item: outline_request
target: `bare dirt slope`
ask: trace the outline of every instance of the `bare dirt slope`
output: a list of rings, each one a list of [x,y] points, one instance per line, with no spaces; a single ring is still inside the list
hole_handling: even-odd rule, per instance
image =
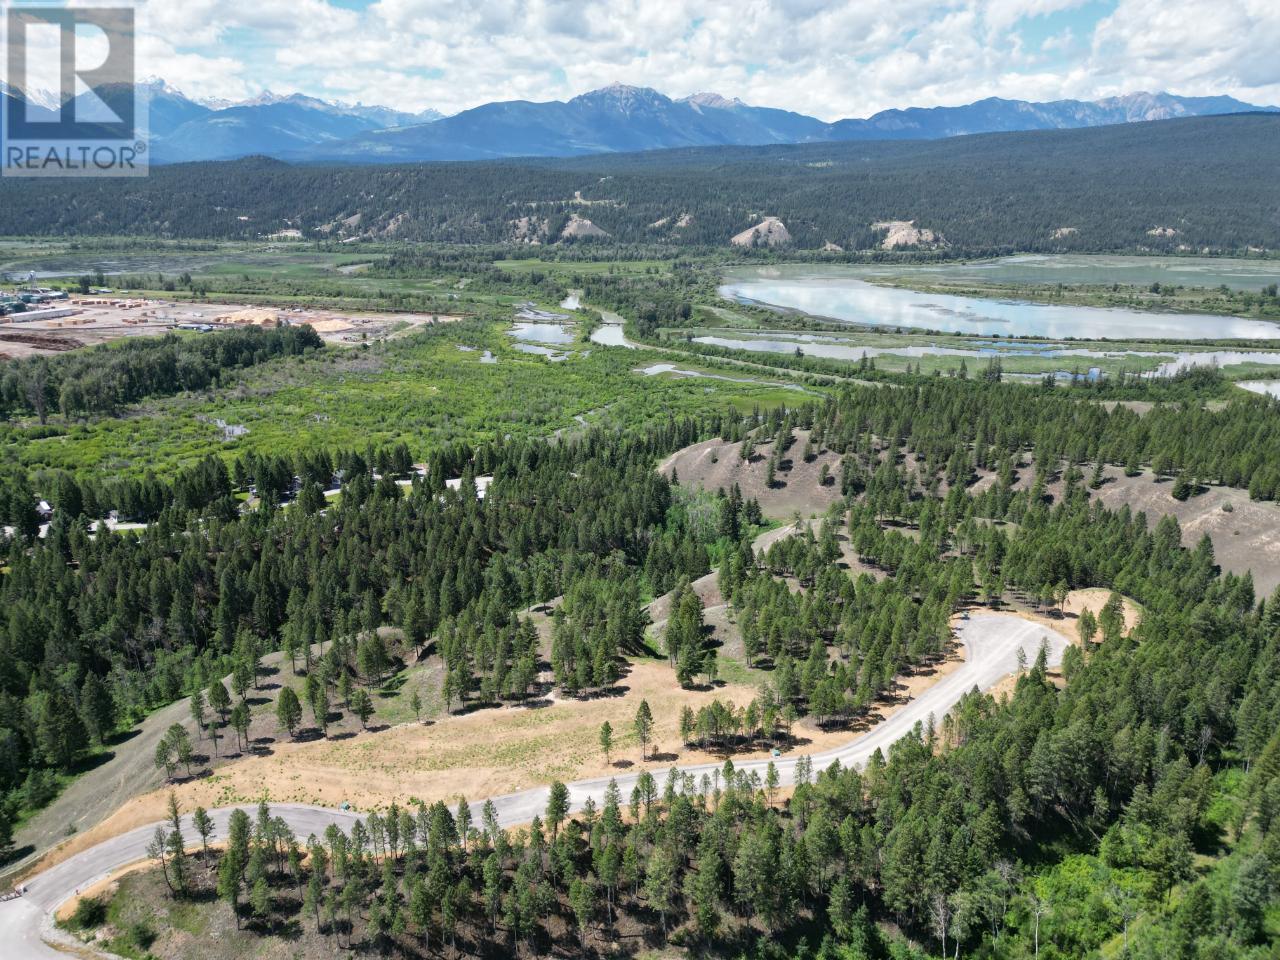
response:
[[[704,608],[720,605],[724,603],[718,584],[718,573],[714,571],[690,582],[690,587],[700,599]],[[674,590],[653,600],[648,607],[651,624],[651,631],[661,631],[669,618],[674,597]]]
[[[1104,469],[1104,484],[1089,494],[1113,511],[1127,505],[1133,513],[1144,512],[1152,529],[1165,515],[1175,516],[1182,530],[1184,547],[1194,548],[1204,534],[1208,534],[1213,545],[1216,561],[1222,569],[1240,575],[1251,571],[1258,597],[1267,596],[1280,585],[1280,505],[1271,502],[1253,501],[1245,490],[1214,486],[1202,487],[1203,492],[1182,502],[1172,497],[1173,481],[1157,480],[1149,470],[1128,478],[1120,467],[1109,466]],[[1013,487],[1016,491],[1029,489],[1035,477],[1034,464],[1020,465]],[[995,482],[994,472],[983,471],[968,489],[971,495],[978,495]],[[1046,492],[1057,500],[1063,495],[1063,484],[1060,479],[1046,485]],[[1085,467],[1086,476],[1091,473],[1091,467]]]
[[[70,834],[92,827],[138,793],[156,787],[161,779],[154,766],[155,747],[173,722],[188,722],[189,706],[185,699],[153,713],[125,739],[110,748],[111,758],[76,779],[48,806],[27,822],[15,834],[15,845],[20,850],[31,846],[38,853],[44,851]]]
[[[659,470],[669,478],[674,473],[682,484],[701,487],[709,491],[728,490],[737,482],[745,498],[758,500],[765,516],[772,519],[790,520],[798,511],[803,517],[820,515],[839,498],[840,457],[824,448],[809,464],[805,462],[802,455],[808,436],[808,431],[796,430],[794,442],[785,456],[772,488],[765,485],[767,465],[773,449],[772,443],[758,446],[751,462],[746,464],[741,458],[741,444],[713,439],[684,448],[671,456],[660,465]],[[826,486],[819,485],[820,470],[825,463],[831,478]]]
[[[742,247],[773,246],[783,245],[790,242],[792,238],[784,223],[778,218],[774,216],[768,216],[755,225],[733,236],[730,241],[732,245]]]
[[[1177,501],[1171,496],[1172,482],[1158,481],[1148,471],[1136,477],[1125,477],[1119,468],[1106,468],[1107,481],[1092,495],[1113,510],[1127,504],[1133,511],[1145,512],[1151,527],[1164,515],[1173,515],[1181,526],[1184,546],[1194,548],[1203,535],[1209,534],[1217,562],[1224,570],[1240,574],[1251,571],[1258,596],[1267,596],[1280,585],[1280,505],[1251,500],[1246,490],[1210,486],[1204,492],[1185,501]]]
[[[753,550],[758,555],[762,555],[779,542],[804,532],[805,527],[811,530],[815,537],[820,533],[822,518],[802,519],[799,523],[791,522],[785,523],[762,534],[753,541]],[[858,557],[852,546],[846,531],[846,527],[842,525],[836,535],[841,557],[836,563],[854,578],[865,573],[878,580],[887,576],[885,571],[864,564]],[[916,531],[902,530],[904,534],[918,533]]]
[[[24,825],[14,837],[18,848],[30,846],[41,852],[70,834],[93,826],[130,799],[161,784],[164,778],[154,763],[156,745],[175,722],[186,729],[198,753],[212,753],[210,741],[200,739],[191,715],[189,698],[183,698],[152,713],[110,749],[110,758],[77,778],[50,804]],[[263,658],[264,688],[249,699],[274,704],[270,691],[280,689],[272,680],[284,658],[278,651]],[[257,709],[249,736],[265,739],[270,738],[263,709]],[[235,752],[234,734],[228,727],[220,743],[221,753]]]
[[[879,221],[870,225],[873,230],[887,232],[881,244],[882,249],[891,250],[901,247],[922,246],[947,246],[946,242],[940,234],[931,229],[919,227],[914,220],[907,221],[896,220],[892,221]]]

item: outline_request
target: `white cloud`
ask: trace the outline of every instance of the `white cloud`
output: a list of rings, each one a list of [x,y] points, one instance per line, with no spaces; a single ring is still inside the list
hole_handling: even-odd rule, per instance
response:
[[[1099,23],[1093,37],[1092,66],[1098,83],[1116,93],[1123,89],[1166,89],[1188,95],[1230,94],[1257,101],[1280,102],[1280,73],[1275,54],[1280,48],[1280,5],[1272,0],[1216,0],[1211,4],[1189,0],[1121,0],[1114,12]]]
[[[1046,99],[1103,96],[1143,89],[1195,94],[1228,93],[1256,101],[1280,102],[1280,77],[1273,51],[1280,48],[1280,3],[1271,0],[1122,0],[1102,19],[1085,0],[662,0],[483,0],[378,0],[361,12],[324,0],[185,0],[180,4],[148,3],[139,47],[140,73],[160,75],[192,95],[237,98],[269,88],[416,109],[433,107],[450,113],[496,99],[563,99],[615,80],[654,87],[674,97],[705,90],[834,119],[896,106],[958,104],[989,96]],[[1045,68],[1052,53],[1057,70]]]
[[[1069,50],[1075,43],[1075,34],[1071,28],[1065,28],[1062,32],[1047,37],[1041,44],[1041,51],[1049,53]]]

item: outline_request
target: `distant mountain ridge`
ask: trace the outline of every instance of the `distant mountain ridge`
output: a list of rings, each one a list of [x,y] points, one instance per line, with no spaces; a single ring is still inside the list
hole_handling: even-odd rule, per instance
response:
[[[146,99],[152,163],[164,163],[235,158],[259,154],[277,156],[327,142],[344,141],[369,131],[430,123],[441,116],[436,110],[410,113],[381,106],[328,101],[300,94],[278,95],[268,91],[248,101],[236,102],[194,100],[162,80],[154,78],[138,83],[132,91]],[[62,104],[56,94],[34,90],[28,100],[36,107],[36,116],[50,120]],[[117,87],[97,91],[106,103],[131,91]],[[22,99],[22,93],[0,82],[0,93],[5,100]]]
[[[754,145],[821,141],[827,125],[813,118],[781,110],[753,107],[721,99],[712,102],[707,95],[678,102],[652,89],[615,84],[562,102],[505,101],[487,104],[429,124],[371,132],[343,143],[333,143],[283,157],[303,161],[382,162],[497,159],[518,156],[567,156],[707,145]]]
[[[138,85],[149,99],[153,163],[232,159],[258,154],[297,162],[382,163],[499,159],[515,157],[563,157],[687,147],[776,145],[835,141],[928,140],[981,133],[1063,129],[1248,112],[1277,112],[1280,108],[1254,106],[1227,96],[1191,97],[1141,92],[1095,101],[1066,100],[1041,102],[987,98],[964,106],[890,109],[866,118],[828,122],[787,110],[754,106],[707,91],[675,100],[651,88],[614,84],[562,101],[504,101],[485,104],[446,118],[433,110],[415,114],[381,106],[333,102],[298,94],[280,96],[270,92],[240,103],[194,100],[159,79]],[[41,110],[56,110],[57,98],[37,90],[30,100]],[[5,98],[16,95],[10,87],[0,87]]]
[[[1068,100],[1044,103],[989,98],[966,106],[887,110],[866,119],[842,120],[832,123],[785,110],[753,106],[712,93],[701,93],[675,101],[652,89],[615,84],[562,102],[509,101],[486,104],[425,126],[373,131],[343,142],[318,144],[284,158],[302,161],[351,162],[405,162],[563,156],[716,145],[752,146],[833,141],[935,139],[967,134],[1079,128],[1129,122],[1258,111],[1276,112],[1275,107],[1258,107],[1227,97],[1187,98],[1164,93],[1139,93],[1095,102]]]
[[[832,140],[907,139],[933,139],[978,133],[1080,128],[1113,124],[1251,112],[1276,112],[1278,108],[1254,106],[1227,96],[1209,97],[1181,97],[1165,93],[1137,93],[1095,101],[1064,100],[1040,103],[989,98],[958,107],[914,108],[885,110],[863,120],[841,120],[831,125]]]

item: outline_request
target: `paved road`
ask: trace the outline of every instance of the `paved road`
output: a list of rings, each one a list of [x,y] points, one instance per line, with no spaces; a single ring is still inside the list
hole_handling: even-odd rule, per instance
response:
[[[958,634],[966,649],[966,662],[863,735],[843,745],[811,756],[815,772],[838,760],[844,766],[864,764],[877,749],[887,750],[890,745],[932,715],[937,721],[971,689],[987,690],[1016,670],[1019,649],[1033,662],[1043,642],[1048,644],[1050,665],[1057,665],[1068,642],[1062,634],[1013,615],[979,614],[961,623]],[[122,867],[144,858],[155,824],[106,841],[72,857],[29,880],[23,897],[0,904],[0,953],[11,960],[49,960],[65,956],[44,943],[41,936],[55,937],[50,918],[53,910],[76,893],[104,879]],[[360,814],[306,805],[275,804],[272,812],[284,818],[300,838],[320,834],[333,823],[348,831]],[[493,798],[502,826],[526,824],[545,809],[549,789],[541,787]],[[570,783],[571,806],[577,810],[590,796],[600,806],[611,777]],[[783,785],[793,784],[797,757],[774,760]],[[216,838],[223,838],[232,807],[213,811]],[[628,796],[638,776],[639,771],[615,777],[624,797]],[[718,763],[676,767],[697,777],[719,768]],[[768,760],[735,763],[736,769],[764,774]],[[649,769],[661,785],[670,767],[660,764]],[[185,832],[192,841],[197,837],[188,820]],[[470,798],[475,810],[484,799]]]

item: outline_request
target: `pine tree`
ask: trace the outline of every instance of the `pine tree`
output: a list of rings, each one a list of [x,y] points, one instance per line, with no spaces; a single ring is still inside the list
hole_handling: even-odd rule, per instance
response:
[[[214,830],[214,823],[204,806],[196,806],[192,817],[194,826],[201,839],[202,854],[208,856],[208,841]]]
[[[79,712],[82,724],[90,739],[100,746],[115,728],[115,706],[105,685],[95,673],[88,673],[81,688]]]
[[[291,687],[285,686],[278,697],[276,708],[276,714],[279,725],[287,731],[292,739],[302,719],[302,706],[295,692]]]
[[[358,687],[352,694],[350,700],[350,709],[360,720],[363,728],[367,729],[367,722],[374,712],[373,702],[367,690]]]
[[[642,760],[647,759],[646,751],[648,743],[652,735],[654,719],[650,708],[646,700],[642,700],[637,710],[634,722],[634,727],[637,739],[640,741],[642,749]]]
[[[610,764],[610,755],[613,744],[613,733],[611,723],[607,720],[602,723],[599,732],[599,744],[605,756],[606,764]]]

